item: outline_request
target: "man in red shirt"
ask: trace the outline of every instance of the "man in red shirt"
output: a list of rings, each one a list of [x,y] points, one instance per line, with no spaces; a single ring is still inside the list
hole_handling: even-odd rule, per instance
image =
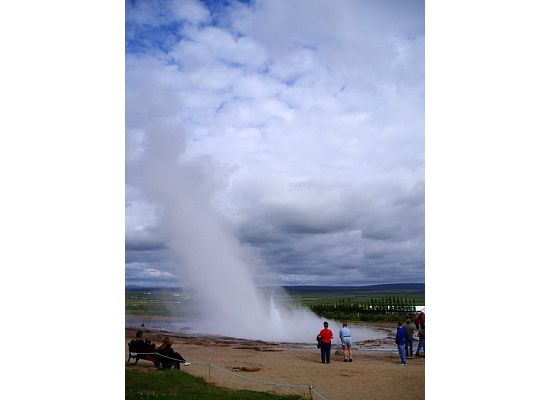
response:
[[[319,332],[318,339],[320,338],[321,344],[321,357],[322,363],[330,363],[331,340],[333,337],[333,333],[328,327],[328,322],[325,321],[323,324],[325,328]]]

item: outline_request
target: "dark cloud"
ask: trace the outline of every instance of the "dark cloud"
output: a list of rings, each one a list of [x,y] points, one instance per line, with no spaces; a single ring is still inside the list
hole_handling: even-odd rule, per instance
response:
[[[149,250],[141,249],[139,250],[126,250],[126,262],[129,263],[133,262],[148,263],[161,263],[165,264],[170,260],[170,256],[167,250],[163,250],[159,249],[155,250]]]
[[[297,196],[292,205],[268,204],[261,202],[247,215],[254,216],[242,224],[240,234],[242,240],[257,248],[270,268],[284,276],[293,276],[295,280],[311,275],[319,276],[319,282],[330,275],[332,284],[387,282],[394,281],[424,282],[424,182],[418,182],[408,190],[392,188],[386,197],[376,196],[376,201],[371,201],[368,193],[355,190],[341,191],[334,202],[320,205],[317,197]],[[325,197],[335,197],[325,191]],[[312,206],[307,206],[308,200]]]
[[[142,251],[153,250],[160,250],[166,248],[165,244],[162,242],[153,240],[137,239],[126,239],[125,246],[126,250]]]

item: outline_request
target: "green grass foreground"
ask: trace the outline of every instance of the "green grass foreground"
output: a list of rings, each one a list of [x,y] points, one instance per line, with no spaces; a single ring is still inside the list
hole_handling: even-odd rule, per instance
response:
[[[125,396],[126,400],[157,399],[180,399],[213,400],[217,399],[232,400],[301,400],[304,398],[297,395],[289,395],[285,396],[268,393],[243,390],[234,390],[226,389],[206,384],[205,380],[177,370],[153,371],[143,371],[126,368],[126,379]]]

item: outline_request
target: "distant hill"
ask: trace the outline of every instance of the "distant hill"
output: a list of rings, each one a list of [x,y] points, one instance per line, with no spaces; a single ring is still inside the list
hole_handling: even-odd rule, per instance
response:
[[[381,293],[385,294],[398,293],[424,293],[425,289],[425,283],[393,283],[391,284],[385,284],[362,286],[282,286],[289,294],[322,293],[329,293],[333,294],[344,293],[365,293],[374,294]],[[177,291],[182,289],[178,287],[146,287],[133,285],[129,285],[125,287],[127,291]]]
[[[364,286],[284,286],[284,288],[289,294],[300,293],[331,293],[335,294],[340,293],[368,293],[372,294],[381,293],[387,294],[394,293],[401,293],[405,292],[410,293],[424,293],[425,289],[425,283],[393,283],[391,284],[384,284]]]
[[[154,287],[141,286],[133,285],[128,285],[124,287],[126,291],[177,291],[182,289],[178,287],[164,287],[160,286]]]

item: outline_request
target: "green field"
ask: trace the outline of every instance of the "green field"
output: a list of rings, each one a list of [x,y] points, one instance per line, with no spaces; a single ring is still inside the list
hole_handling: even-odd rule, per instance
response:
[[[424,293],[409,292],[405,291],[397,292],[377,292],[373,293],[357,292],[351,291],[347,293],[327,292],[320,291],[316,293],[290,293],[290,297],[300,304],[307,306],[313,306],[321,303],[332,302],[338,302],[342,300],[349,301],[353,303],[367,302],[374,298],[381,299],[393,296],[397,296],[412,299],[415,305],[424,305],[425,299]]]
[[[132,315],[148,315],[161,316],[170,315],[169,303],[170,304],[175,301],[174,291],[149,289],[147,290],[127,290],[125,294],[125,301],[126,313]]]
[[[285,288],[295,302],[306,306],[318,315],[339,321],[358,322],[393,322],[398,319],[403,319],[410,314],[414,314],[415,306],[424,305],[424,284],[392,284],[384,285],[353,287],[316,287],[306,286]]]
[[[337,320],[356,321],[394,321],[414,312],[414,306],[425,306],[424,284],[401,284],[358,287],[327,287],[317,286],[285,287],[292,302],[309,308],[318,315]],[[126,291],[126,314],[137,316],[161,316],[176,315],[182,317],[190,316],[197,312],[193,295],[178,289],[134,289]]]
[[[290,395],[284,396],[261,392],[242,390],[234,390],[226,389],[207,384],[204,379],[190,375],[178,370],[152,371],[144,371],[126,368],[125,391],[125,396],[126,400],[162,399],[201,400],[215,400],[219,399],[230,400],[299,400],[304,398],[296,395]]]

